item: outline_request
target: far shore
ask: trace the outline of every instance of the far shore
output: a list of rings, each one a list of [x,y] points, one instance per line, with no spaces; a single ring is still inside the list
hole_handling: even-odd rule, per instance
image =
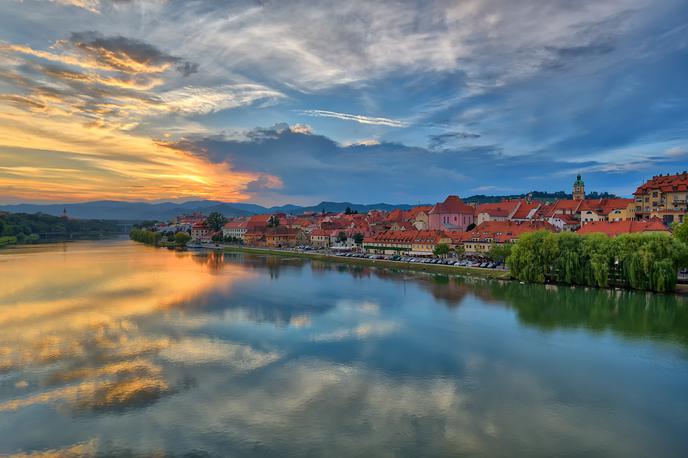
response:
[[[302,252],[265,248],[234,246],[225,246],[220,248],[206,247],[212,249],[228,252],[237,252],[266,255],[272,255],[284,257],[295,257],[350,264],[367,265],[408,270],[453,275],[460,275],[495,279],[516,281],[510,274],[509,270],[498,269],[476,268],[444,265],[411,263],[407,262],[345,257],[329,254],[310,252]],[[688,295],[688,284],[678,284],[675,291],[670,294]],[[564,287],[573,287],[570,285],[560,285]]]
[[[369,265],[384,267],[437,273],[459,275],[465,275],[488,278],[508,280],[511,278],[508,270],[498,269],[477,268],[432,264],[424,264],[363,258],[351,258],[329,254],[310,252],[302,252],[285,250],[252,247],[232,246],[224,246],[226,247],[216,249],[228,252],[240,252],[256,254],[306,258],[331,262],[337,262],[350,264]]]

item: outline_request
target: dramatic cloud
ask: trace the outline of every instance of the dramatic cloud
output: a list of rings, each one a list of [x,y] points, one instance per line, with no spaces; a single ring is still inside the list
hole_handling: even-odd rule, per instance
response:
[[[524,190],[555,189],[568,189],[577,172],[584,171],[591,190],[611,189],[624,183],[631,175],[638,180],[658,165],[680,167],[679,162],[670,156],[648,158],[635,162],[632,167],[617,169],[617,163],[575,159],[554,161],[541,153],[515,156],[506,155],[496,145],[454,145],[440,151],[394,143],[359,143],[342,145],[325,136],[297,131],[283,123],[268,129],[262,128],[246,132],[243,138],[234,139],[225,137],[192,138],[174,142],[160,142],[161,146],[188,153],[216,164],[230,164],[239,171],[252,171],[279,178],[279,195],[267,187],[251,185],[245,189],[256,199],[267,198],[281,202],[331,200],[352,200],[369,203],[381,200],[389,202],[432,203],[451,193],[466,195],[477,193],[518,193]],[[265,185],[267,180],[257,181]]]
[[[65,44],[81,51],[82,55],[91,58],[105,69],[111,69],[126,72],[161,73],[173,67],[186,77],[198,70],[198,65],[177,57],[165,53],[149,44],[121,36],[105,37],[98,32],[88,31],[89,32],[72,33],[69,40]]]
[[[52,2],[25,0],[0,7],[0,134],[7,146],[27,148],[58,142],[64,152],[83,152],[81,129],[101,130],[108,146],[119,136],[135,136],[139,142],[161,139],[168,144],[202,138],[238,138],[234,132],[249,132],[239,154],[231,151],[214,164],[227,164],[253,176],[247,181],[226,175],[224,181],[240,195],[268,201],[296,197],[309,202],[322,197],[351,199],[367,186],[366,201],[407,198],[415,201],[444,193],[448,189],[461,193],[490,186],[522,192],[535,188],[557,190],[569,185],[550,179],[580,170],[593,175],[586,181],[597,188],[627,194],[648,175],[675,171],[686,143],[688,91],[684,76],[688,70],[688,9],[681,0],[584,0],[572,5],[564,0],[507,2],[492,0],[406,2],[354,0],[345,4],[331,0],[257,3],[250,0],[227,2],[56,0]],[[258,142],[262,126],[288,122],[294,135],[298,124],[327,138],[319,154],[288,148],[275,155],[274,164],[250,163],[242,156],[260,157],[268,141]],[[330,164],[350,175],[348,189],[344,177],[334,176],[332,189],[326,180],[305,174],[331,169]],[[487,172],[495,165],[508,164],[506,179]],[[375,173],[356,169],[373,166],[381,186],[363,181]],[[275,195],[278,181],[294,194]],[[103,144],[93,143],[90,151],[104,151]],[[296,177],[310,183],[294,185]],[[173,173],[161,168],[161,177]]]

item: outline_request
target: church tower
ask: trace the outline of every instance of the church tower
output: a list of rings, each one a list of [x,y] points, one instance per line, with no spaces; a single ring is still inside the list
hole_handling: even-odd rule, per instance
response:
[[[573,185],[573,200],[584,200],[585,198],[585,186],[580,174],[578,174],[576,180]]]

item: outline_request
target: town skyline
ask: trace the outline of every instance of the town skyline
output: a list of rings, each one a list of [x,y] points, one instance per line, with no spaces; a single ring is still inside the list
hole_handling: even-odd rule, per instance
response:
[[[566,189],[571,176],[584,173],[589,188],[626,196],[652,174],[682,172],[688,159],[688,89],[684,83],[688,60],[684,37],[688,9],[682,1],[625,0],[614,2],[555,2],[542,9],[537,1],[393,2],[351,2],[347,8],[334,8],[327,2],[221,2],[61,0],[3,2],[0,10],[0,202],[78,202],[98,200],[175,201],[202,199],[275,205],[333,201],[410,203],[434,201],[442,195],[507,194]]]

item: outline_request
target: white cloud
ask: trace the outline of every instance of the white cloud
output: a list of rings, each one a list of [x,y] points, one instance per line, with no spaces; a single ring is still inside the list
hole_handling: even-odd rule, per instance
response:
[[[265,352],[256,350],[249,346],[205,338],[187,338],[173,344],[161,352],[160,356],[172,362],[188,364],[225,364],[240,371],[247,371],[256,369],[272,363],[280,359],[281,355],[275,352]]]
[[[196,87],[188,86],[161,94],[161,98],[165,103],[165,109],[175,112],[198,115],[249,105],[260,100],[271,102],[284,97],[282,93],[257,84],[227,84],[217,87]]]
[[[352,121],[363,124],[388,126],[391,127],[406,127],[408,124],[403,121],[380,117],[372,117],[361,115],[341,113],[323,110],[304,110],[300,112],[308,116],[320,117],[328,117],[343,120]]]
[[[372,337],[383,337],[397,332],[401,327],[400,323],[388,321],[378,322],[364,323],[352,328],[342,328],[312,336],[311,340],[316,342],[327,341],[340,341],[352,339],[356,340],[360,340]]]

